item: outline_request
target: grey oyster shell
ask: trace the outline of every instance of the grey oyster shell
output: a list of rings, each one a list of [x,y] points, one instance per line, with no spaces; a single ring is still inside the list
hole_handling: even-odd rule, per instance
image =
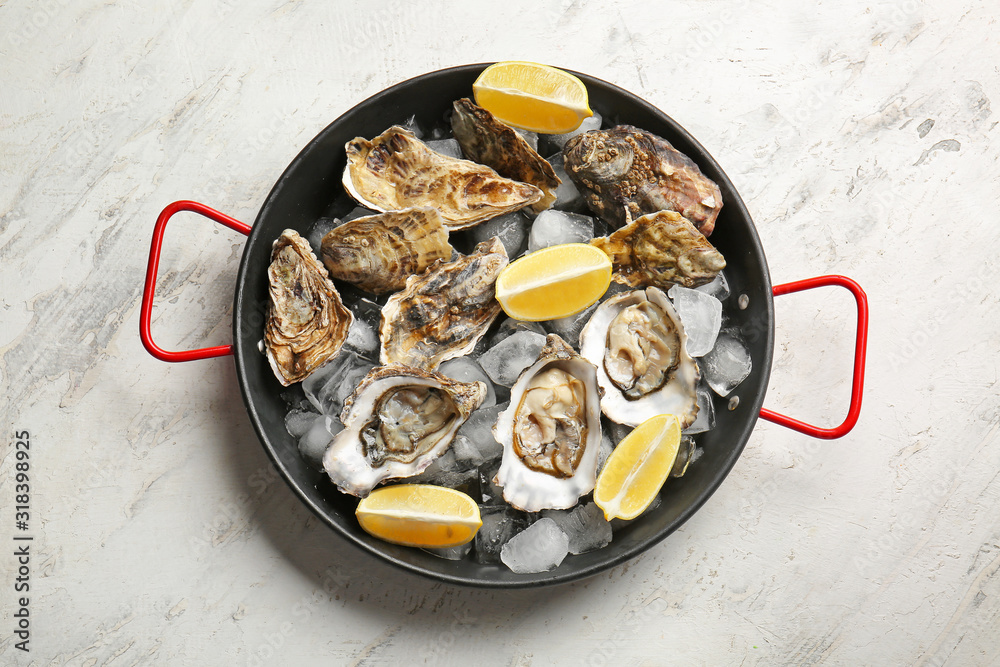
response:
[[[503,457],[494,482],[502,488],[503,499],[516,508],[530,512],[546,509],[567,509],[577,504],[580,497],[594,490],[601,439],[601,394],[594,365],[575,352],[572,347],[556,334],[549,334],[536,362],[524,370],[512,388],[510,406],[499,414],[493,429],[495,439],[504,446]]]
[[[483,382],[460,382],[437,373],[399,365],[377,367],[367,374],[345,403],[341,416],[345,428],[335,436],[323,457],[323,465],[332,482],[343,492],[364,498],[382,480],[411,477],[420,473],[449,448],[458,430],[485,398],[487,389]]]
[[[347,162],[343,177],[343,183],[348,193],[362,205],[380,212],[425,206],[438,209],[448,230],[463,229],[498,215],[514,211],[535,203],[542,198],[542,192],[534,186],[504,178],[488,167],[474,162],[444,156],[430,149],[411,132],[399,126],[393,126],[371,141],[358,137],[346,144]]]
[[[435,370],[441,362],[470,353],[502,310],[495,298],[495,280],[509,262],[502,242],[494,237],[477,245],[473,253],[448,263],[439,261],[420,275],[411,276],[407,281],[405,289],[392,295],[382,310],[380,359],[383,364],[395,363]]]
[[[661,211],[642,216],[606,237],[595,238],[589,242],[609,255],[614,265],[613,280],[631,287],[652,286],[667,288],[674,283],[691,288],[711,282],[726,265],[724,257],[686,218],[673,211]]]
[[[563,150],[566,172],[577,186],[590,209],[616,229],[626,223],[626,208],[632,219],[662,210],[676,211],[689,220],[707,237],[711,234],[723,203],[720,188],[704,175],[692,160],[675,149],[668,141],[649,132],[627,125],[620,125],[610,129],[589,131],[569,140]]]
[[[326,270],[313,253],[307,241],[293,230],[285,230],[274,243],[268,272],[269,286],[269,300],[264,333],[265,354],[279,382],[285,386],[302,380],[337,354],[346,339],[354,316],[343,304],[335,287],[328,277]]]
[[[453,251],[448,239],[448,234],[437,211],[431,208],[416,208],[357,218],[337,226],[323,237],[321,253],[324,264],[333,278],[346,281],[375,294],[380,294],[402,289],[408,277],[421,272],[437,260],[450,258]]]
[[[537,213],[551,207],[556,199],[556,190],[561,182],[550,163],[540,156],[514,129],[498,120],[487,110],[477,105],[467,98],[463,98],[453,103],[454,112],[451,121],[453,132],[467,158],[492,168],[501,176],[536,186],[544,193],[542,198],[532,205],[532,210]]]

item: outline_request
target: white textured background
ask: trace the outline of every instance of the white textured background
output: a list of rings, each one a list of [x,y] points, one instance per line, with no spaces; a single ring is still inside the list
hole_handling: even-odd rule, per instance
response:
[[[13,431],[31,431],[33,490],[32,652],[12,647],[13,557],[0,555],[0,662],[19,665],[274,664],[389,664],[966,665],[1000,665],[1000,462],[997,307],[1000,131],[991,105],[1000,97],[1000,28],[989,3],[736,1],[628,2],[505,0],[500,11],[490,2],[100,2],[84,0],[0,1],[0,375],[4,433],[0,476],[0,553],[7,553],[13,526]],[[821,443],[761,421],[731,475],[703,509],[678,532],[634,561],[589,580],[553,589],[507,593],[453,588],[403,574],[347,546],[308,512],[274,473],[248,422],[230,359],[168,366],[147,356],[137,336],[141,283],[154,218],[173,199],[196,198],[250,223],[279,173],[306,142],[343,111],[388,85],[443,66],[502,59],[528,59],[584,71],[633,91],[675,117],[713,153],[741,192],[758,226],[775,284],[828,272],[848,274],[866,287],[872,310],[866,398],[859,426],[843,440]],[[822,424],[838,423],[847,407],[854,321],[852,299],[832,289],[777,299],[777,344],[767,406]],[[154,325],[156,339],[170,349],[229,342],[232,297],[243,238],[192,216],[180,216],[167,232]]]

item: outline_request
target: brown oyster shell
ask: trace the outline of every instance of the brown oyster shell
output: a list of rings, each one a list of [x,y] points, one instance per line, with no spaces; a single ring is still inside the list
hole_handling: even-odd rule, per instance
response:
[[[465,229],[493,217],[523,208],[540,200],[543,193],[534,186],[504,178],[488,167],[469,161],[444,156],[430,149],[411,132],[399,126],[394,126],[370,141],[360,137],[346,143],[347,163],[343,178],[345,190],[362,205],[381,212],[427,206],[438,209],[448,230]]]
[[[343,304],[323,265],[316,258],[306,240],[293,230],[285,230],[273,245],[271,263],[268,269],[269,287],[269,302],[264,334],[266,356],[279,381],[286,386],[302,380],[337,354],[346,339],[354,316]]]
[[[690,221],[674,211],[660,211],[639,218],[606,237],[595,238],[589,242],[611,256],[614,267],[613,280],[631,287],[652,286],[667,288],[674,283],[691,288],[711,282],[726,265],[724,257],[695,227]]]
[[[614,227],[619,227],[626,223],[625,208],[632,219],[661,210],[676,211],[692,222],[703,235],[710,236],[723,204],[720,187],[704,175],[692,160],[675,149],[668,141],[649,132],[627,125],[620,125],[610,129],[586,132],[570,140],[563,149],[566,172],[577,186],[589,207],[599,216]]]
[[[540,156],[514,129],[498,120],[487,110],[477,105],[465,97],[453,103],[454,111],[451,121],[454,137],[459,142],[465,157],[490,167],[502,176],[536,186],[544,193],[542,198],[531,206],[536,213],[551,207],[556,199],[556,190],[561,182],[550,163]]]
[[[429,207],[394,211],[355,219],[340,225],[329,232],[322,240],[321,255],[327,269],[333,278],[346,281],[375,294],[380,294],[402,289],[408,277],[421,272],[438,259],[449,259],[454,251],[448,241],[448,234],[437,211]]]
[[[433,370],[443,361],[470,353],[502,309],[495,298],[495,282],[501,270],[507,266],[508,258],[502,243],[494,237],[477,245],[473,253],[448,263],[438,262],[422,274],[408,278],[405,289],[390,296],[382,311],[380,360],[384,364],[396,363]]]

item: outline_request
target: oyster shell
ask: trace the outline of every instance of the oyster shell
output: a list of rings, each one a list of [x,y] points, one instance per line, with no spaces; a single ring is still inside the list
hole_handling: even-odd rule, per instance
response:
[[[547,509],[565,509],[576,505],[580,497],[593,490],[601,441],[600,391],[594,366],[579,355],[557,334],[549,334],[536,362],[524,370],[512,388],[510,406],[499,414],[493,429],[495,439],[504,446],[502,461],[494,482],[502,487],[504,500],[516,508],[531,512]]]
[[[483,382],[463,383],[440,374],[404,366],[378,366],[366,376],[346,401],[340,417],[346,428],[336,435],[323,457],[324,468],[332,481],[342,492],[361,497],[366,496],[380,481],[413,476],[421,472],[448,449],[458,429],[485,398],[487,389]]]
[[[264,334],[265,354],[279,382],[285,386],[302,380],[338,353],[346,339],[354,316],[344,305],[326,270],[313,253],[308,242],[295,231],[290,229],[284,231],[274,243],[268,272],[269,284],[269,300]]]
[[[618,423],[636,426],[651,417],[662,414],[675,414],[684,429],[693,422],[697,415],[696,389],[700,374],[697,364],[686,351],[687,338],[680,321],[665,294],[656,287],[616,295],[599,306],[581,333],[581,355],[597,367],[597,380],[604,392],[600,408],[608,418]]]
[[[448,234],[437,211],[431,208],[416,208],[357,218],[337,226],[323,237],[321,251],[323,261],[331,276],[354,284],[376,295],[402,289],[408,277],[421,272],[438,259],[449,259],[454,251],[448,241]]]
[[[488,167],[469,161],[444,156],[430,149],[411,132],[399,126],[394,126],[370,141],[360,137],[346,143],[347,163],[343,177],[343,183],[348,193],[362,205],[381,212],[427,206],[438,209],[448,230],[463,229],[498,215],[520,209],[541,200],[542,192],[534,186],[504,178]]]
[[[454,136],[458,141],[466,157],[493,169],[501,176],[536,186],[543,192],[543,197],[532,205],[532,210],[537,213],[551,207],[556,199],[556,190],[561,183],[552,166],[531,147],[526,140],[509,126],[496,119],[489,111],[477,105],[467,98],[463,98],[453,103],[454,112],[451,121]]]
[[[676,211],[688,219],[707,237],[711,234],[723,202],[719,186],[703,175],[693,160],[678,151],[667,141],[649,132],[627,125],[620,125],[610,129],[589,131],[569,140],[563,150],[566,172],[577,186],[589,207],[599,216],[614,227],[625,225],[625,207],[633,219],[660,210]]]
[[[595,238],[589,242],[610,256],[614,265],[614,281],[631,286],[654,286],[666,288],[675,283],[691,288],[711,282],[726,264],[722,254],[685,218],[673,211],[661,211],[642,216],[606,237]]]
[[[380,359],[383,364],[398,363],[434,371],[442,361],[469,354],[500,312],[501,308],[495,297],[495,282],[501,270],[507,266],[508,260],[503,244],[494,237],[477,245],[473,253],[448,263],[439,261],[422,274],[409,277],[405,289],[392,295],[382,310]]]

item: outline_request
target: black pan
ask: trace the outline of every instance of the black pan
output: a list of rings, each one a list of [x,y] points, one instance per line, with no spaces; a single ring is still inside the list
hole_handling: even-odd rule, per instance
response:
[[[283,391],[260,350],[267,293],[267,274],[272,242],[288,227],[305,235],[318,217],[344,215],[355,206],[339,184],[345,164],[344,144],[358,136],[369,138],[414,116],[421,127],[441,126],[453,100],[471,95],[471,86],[486,64],[475,64],[436,71],[402,82],[366,100],[338,118],[309,143],[284,171],[267,197],[251,229],[236,220],[194,202],[174,202],[163,211],[154,233],[140,325],[142,340],[153,356],[172,362],[234,353],[244,403],[256,432],[278,470],[299,497],[326,524],[358,547],[405,570],[449,583],[483,587],[512,588],[556,584],[587,577],[629,560],[668,536],[697,511],[726,478],[747,442],[761,411],[772,361],[774,322],[772,287],[764,253],[749,213],[730,180],[709,153],[675,121],[640,98],[616,86],[584,74],[574,73],[586,83],[592,108],[602,113],[605,127],[624,122],[661,135],[694,160],[721,189],[725,203],[711,239],[726,258],[731,295],[724,305],[729,325],[739,328],[748,342],[754,369],[729,398],[715,398],[716,428],[697,437],[704,454],[682,478],[669,480],[661,492],[661,506],[616,532],[612,545],[590,553],[567,557],[557,569],[543,573],[518,575],[501,565],[483,565],[470,559],[449,562],[419,550],[385,543],[362,532],[354,517],[357,499],[338,493],[322,472],[311,467],[299,455],[296,442],[285,430],[286,403],[278,395]],[[187,352],[168,352],[153,344],[149,326],[159,249],[167,219],[179,210],[193,210],[249,235],[242,257],[235,292],[234,345]],[[821,437],[837,437],[850,429],[857,418],[863,372],[863,294],[849,278],[825,277],[819,284],[840,284],[854,290],[859,306],[858,353],[851,413],[840,429],[817,429],[766,411],[764,416]],[[784,291],[796,291],[814,284],[795,284]],[[745,309],[736,304],[745,294]],[[730,410],[732,396],[739,402]]]

